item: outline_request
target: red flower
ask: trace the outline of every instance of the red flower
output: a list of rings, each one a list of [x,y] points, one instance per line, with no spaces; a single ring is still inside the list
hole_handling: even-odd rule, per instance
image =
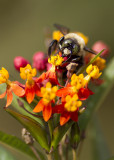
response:
[[[60,113],[61,114],[60,119],[60,124],[61,126],[65,124],[66,123],[71,119],[76,122],[78,121],[78,110],[77,110],[74,112],[68,112],[64,107],[65,103],[61,103],[63,104],[57,105],[54,107],[53,108],[53,113]]]
[[[95,94],[88,88],[82,88],[80,89],[79,89],[78,93],[77,93],[80,100],[86,100],[89,96]]]
[[[70,117],[73,121],[78,121],[78,112],[79,108],[82,104],[82,102],[80,101],[78,101],[78,97],[77,94],[72,95],[74,96],[69,96],[71,95],[66,96],[66,97],[62,103],[63,104],[57,105],[54,107],[53,108],[53,113],[59,113],[61,114],[60,119],[60,124],[61,126],[65,124],[65,123],[69,121]]]

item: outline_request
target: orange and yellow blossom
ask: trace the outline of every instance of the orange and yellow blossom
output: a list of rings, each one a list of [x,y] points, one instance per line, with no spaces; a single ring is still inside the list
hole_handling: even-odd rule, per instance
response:
[[[57,105],[54,107],[53,108],[53,113],[59,113],[61,114],[60,119],[60,123],[61,127],[63,125],[71,119],[74,121],[78,121],[78,111],[80,106],[81,108],[82,103],[83,102],[78,100],[78,95],[76,94],[72,95],[74,96],[68,95],[67,95],[62,103],[63,104]]]
[[[36,76],[36,72],[37,73],[35,68],[32,69],[31,65],[29,64],[27,64],[27,66],[23,68],[21,66],[20,71],[20,75],[23,80],[26,80],[25,89],[25,95],[28,103],[31,103],[33,100],[35,96],[35,93],[38,97],[40,94],[40,88],[36,82],[36,81],[32,78]]]
[[[52,68],[51,66],[50,71],[49,69],[46,73],[46,78],[48,79],[49,77],[49,81],[50,80],[52,84],[56,84],[59,85],[59,84],[56,73],[56,67],[61,65],[64,60],[58,53],[57,55],[51,56],[48,60],[49,63],[52,64]]]
[[[4,68],[2,66],[2,69],[0,71],[0,84],[5,83],[6,83],[6,90],[2,95],[1,93],[0,98],[4,98],[6,94],[7,96],[7,100],[6,107],[8,107],[11,103],[13,99],[13,91],[14,93],[14,94],[21,97],[22,96],[25,94],[25,90],[20,86],[19,87],[19,83],[15,81],[11,82],[9,79],[9,75],[8,71]]]
[[[99,68],[95,65],[92,65],[92,64],[88,66],[86,70],[86,71],[88,75],[84,78],[88,81],[88,83],[91,78],[96,79],[97,79],[101,76],[102,72],[99,72]]]
[[[49,82],[47,82],[46,87],[41,87],[41,92],[42,98],[36,106],[33,111],[34,112],[38,113],[36,112],[41,112],[42,110],[43,114],[43,117],[45,121],[48,121],[50,119],[52,112],[52,108],[51,103],[55,101],[54,100],[56,96],[57,86],[52,87],[51,83]]]
[[[106,60],[100,57],[96,57],[98,58],[93,62],[93,65],[95,65],[100,69],[98,70],[103,70],[106,66]]]
[[[73,74],[71,78],[71,83],[66,86],[68,87],[65,87],[57,91],[57,96],[61,97],[65,96],[69,94],[70,95],[74,95],[72,94],[78,93],[78,92],[80,89],[86,87],[84,86],[88,84],[87,83],[86,79],[85,79],[83,74],[81,74],[78,76],[75,74]]]
[[[97,66],[93,66],[92,64],[88,66],[86,70],[86,71],[88,75],[84,77],[84,76],[85,75],[81,74],[78,76],[75,74],[72,75],[71,79],[71,83],[66,86],[68,87],[65,87],[57,91],[57,96],[62,97],[64,97],[69,94],[69,95],[73,95],[73,94],[77,93],[79,97],[79,99],[84,100],[85,100],[89,97],[88,96],[93,94],[94,93],[90,90],[89,89],[87,86],[89,82],[92,79],[90,78],[97,79],[98,79],[102,73],[98,71],[100,70],[98,68]]]

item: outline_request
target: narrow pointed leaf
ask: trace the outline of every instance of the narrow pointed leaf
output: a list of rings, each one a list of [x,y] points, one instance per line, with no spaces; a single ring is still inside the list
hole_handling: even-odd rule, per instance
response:
[[[111,89],[114,85],[114,57],[109,63],[103,74],[103,79],[106,81],[100,86],[96,87],[94,93],[95,93],[94,96],[91,97],[91,99],[89,99],[87,103],[87,107],[85,111],[81,116],[80,114],[79,121],[79,125],[81,130],[85,130],[94,112],[99,108],[106,97],[110,91]]]
[[[62,126],[59,126],[54,129],[52,137],[53,137],[51,144],[51,147],[54,149],[56,149],[57,146],[61,140],[68,130],[72,125],[74,122],[72,121],[67,122],[65,125]]]
[[[35,156],[29,146],[26,144],[20,139],[15,136],[10,135],[0,131],[0,142],[2,142],[4,144],[9,146],[22,152],[32,157],[33,158],[35,158]]]
[[[49,151],[49,149],[47,137],[46,131],[43,129],[39,123],[29,117],[28,117],[24,115],[22,115],[14,111],[9,108],[8,108],[5,110],[9,113],[16,119],[24,126],[27,128],[27,129],[36,140],[42,147],[48,151]]]

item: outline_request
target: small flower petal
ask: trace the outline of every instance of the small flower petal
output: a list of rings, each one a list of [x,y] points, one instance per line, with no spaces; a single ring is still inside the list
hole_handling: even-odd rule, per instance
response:
[[[16,84],[12,82],[11,87],[13,91],[15,94],[15,95],[19,96],[23,96],[25,94],[25,90],[17,84]]]
[[[46,122],[50,119],[52,112],[52,108],[50,104],[46,106],[43,108],[43,117]]]
[[[65,87],[61,89],[59,89],[56,93],[56,95],[59,97],[65,96],[69,94],[70,94],[74,93],[72,92],[72,88],[70,87]]]
[[[7,100],[6,107],[7,107],[12,103],[13,97],[12,91],[10,87],[8,90],[7,88]]]
[[[26,87],[25,91],[27,102],[30,104],[33,100],[35,96],[35,91],[33,87],[29,88]]]
[[[35,112],[35,113],[43,111],[44,106],[43,101],[42,99],[41,99],[34,109],[33,112]]]
[[[65,123],[69,121],[70,117],[70,113],[66,112],[63,112],[61,115],[60,120],[60,124],[61,126],[65,124]]]
[[[4,98],[6,94],[6,91],[0,95],[0,99]]]

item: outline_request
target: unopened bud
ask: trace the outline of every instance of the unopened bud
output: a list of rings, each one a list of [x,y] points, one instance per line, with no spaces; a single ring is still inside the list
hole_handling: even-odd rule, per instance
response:
[[[97,53],[101,52],[101,50],[105,49],[101,54],[102,57],[104,58],[108,56],[110,50],[108,46],[108,45],[101,41],[96,41],[98,42],[94,43],[93,47],[92,45],[92,50],[96,51]]]
[[[15,56],[14,62],[14,66],[17,71],[20,71],[20,67],[24,67],[28,64],[30,64],[29,61],[24,58],[20,56],[16,57]]]
[[[33,67],[35,67],[38,71],[42,71],[46,69],[46,65],[48,61],[48,58],[45,58],[45,54],[42,52],[38,52],[34,54],[33,59]]]

